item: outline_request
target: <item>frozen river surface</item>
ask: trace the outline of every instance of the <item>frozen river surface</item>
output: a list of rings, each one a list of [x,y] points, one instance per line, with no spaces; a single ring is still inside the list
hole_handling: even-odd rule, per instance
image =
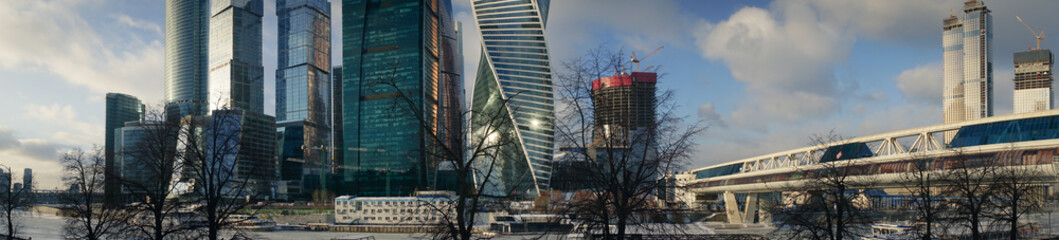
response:
[[[274,232],[249,232],[248,235],[255,239],[265,239],[278,240],[282,239],[315,240],[327,240],[340,237],[354,237],[352,238],[372,236],[378,240],[419,239],[424,239],[424,234],[400,234],[378,233],[360,233],[338,232],[293,231],[278,231]],[[19,221],[21,227],[18,235],[24,237],[30,237],[34,240],[64,239],[62,229],[64,218],[50,214],[32,213],[23,212]],[[492,239],[524,239],[521,237],[509,236]]]

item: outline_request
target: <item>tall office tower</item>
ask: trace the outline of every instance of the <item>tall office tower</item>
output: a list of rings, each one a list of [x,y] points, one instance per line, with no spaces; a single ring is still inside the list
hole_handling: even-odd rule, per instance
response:
[[[23,187],[25,191],[30,192],[34,189],[34,185],[32,169],[28,168],[24,168],[23,181]]]
[[[971,120],[993,116],[993,79],[992,56],[992,18],[989,10],[982,1],[971,0],[965,2],[963,19],[964,29],[963,47],[964,51],[963,75],[964,79],[964,96],[966,111],[964,120]]]
[[[321,190],[326,185],[317,180],[329,175],[330,169],[326,168],[328,153],[330,125],[329,113],[331,85],[331,35],[330,4],[328,0],[304,0],[300,1],[276,1],[276,12],[278,19],[278,63],[276,73],[276,110],[277,132],[281,145],[279,149],[281,180],[288,181],[288,186],[301,185],[303,191]],[[307,167],[314,169],[315,181],[310,181],[303,171]],[[308,188],[308,183],[317,183]],[[289,193],[298,194],[294,190]]]
[[[329,113],[330,115],[331,129],[329,136],[331,140],[331,156],[336,166],[343,166],[343,155],[345,147],[343,143],[342,112],[342,76],[343,66],[334,66],[332,71],[331,88],[331,103]],[[347,193],[347,187],[338,187],[340,193],[342,194]]]
[[[613,147],[625,147],[632,137],[639,137],[629,132],[651,127],[655,121],[655,98],[657,74],[650,72],[634,72],[627,75],[621,75],[597,79],[592,82],[592,96],[594,115],[594,144],[598,146]]]
[[[1014,81],[1015,85],[1014,100],[1014,113],[1023,113],[1053,109],[1053,91],[1052,87],[1053,77],[1052,72],[1054,60],[1053,56],[1050,50],[1046,49],[1037,49],[1024,52],[1018,52],[1014,54],[1015,76]]]
[[[207,73],[210,0],[165,0],[165,7],[165,96],[165,102],[169,118],[174,120],[186,115],[206,115],[208,102]]]
[[[212,0],[209,23],[209,76],[208,80],[209,90],[208,98],[210,110],[229,109],[241,109],[257,113],[263,113],[264,98],[262,56],[262,19],[263,5],[262,0]]]
[[[455,28],[452,24],[451,0],[395,0],[382,3],[362,0],[343,0],[343,80],[342,105],[343,155],[342,180],[351,183],[353,194],[361,196],[386,196],[409,195],[418,190],[447,188],[435,185],[438,161],[428,155],[430,149],[447,140],[432,141],[430,135],[446,138],[453,137],[443,119],[453,109],[444,107],[456,72],[452,63],[455,56],[451,35]]]
[[[6,194],[10,193],[12,180],[12,173],[8,172],[7,172],[2,168],[0,168],[0,196],[7,196],[4,194]]]
[[[492,173],[490,189],[482,189],[497,195],[513,192],[535,195],[542,189],[548,189],[551,161],[553,156],[554,126],[554,101],[552,77],[545,37],[549,0],[518,0],[501,2],[489,1],[477,1],[473,2],[474,16],[482,36],[483,49],[473,93],[472,112],[493,112],[497,109],[510,116],[500,128],[506,135],[517,136],[517,146],[503,149],[500,170]],[[482,131],[484,119],[476,119],[473,115],[471,121],[472,135]]]
[[[943,119],[944,123],[956,123],[964,120],[966,110],[964,100],[963,71],[963,23],[961,19],[955,15],[950,15],[950,17],[943,20],[943,81],[944,85],[943,100]],[[948,143],[954,136],[956,132],[945,132],[945,142]]]
[[[164,123],[156,121],[129,121],[121,127],[117,128],[112,131],[114,148],[114,176],[119,176],[126,181],[144,183],[156,182],[158,175],[153,173],[148,167],[150,164],[144,161],[151,161],[140,157],[146,156],[145,142],[149,136],[147,131],[160,129]],[[117,194],[113,196],[107,196],[107,202],[113,204],[123,204],[135,199],[142,199],[147,192],[145,189],[127,186],[123,186],[119,184],[117,187]]]
[[[272,191],[271,186],[277,180],[275,159],[276,153],[276,122],[274,117],[260,113],[239,109],[232,110],[216,110],[204,119],[214,131],[221,131],[211,136],[220,136],[225,139],[213,139],[206,135],[207,154],[210,154],[210,149],[226,149],[225,144],[237,144],[234,155],[223,158],[235,160],[224,164],[234,164],[236,179],[248,179],[252,185],[248,188],[258,197],[265,197]],[[235,135],[234,139],[226,137]],[[219,144],[219,146],[209,144]]]
[[[990,11],[981,1],[970,0],[965,2],[962,16],[958,17],[954,14],[943,20],[943,60],[944,64],[943,75],[944,82],[943,105],[944,123],[953,123],[993,116],[992,21]],[[954,136],[955,132],[947,132],[944,137],[947,144]]]
[[[105,171],[107,176],[115,176],[119,173],[115,159],[115,151],[118,147],[115,143],[115,130],[124,126],[126,122],[143,120],[145,116],[145,107],[139,99],[130,95],[119,93],[107,93],[106,100],[105,152]],[[115,179],[110,177],[104,177],[104,196],[108,199],[119,199],[121,193],[120,188],[121,184]],[[109,203],[117,201],[105,201]]]

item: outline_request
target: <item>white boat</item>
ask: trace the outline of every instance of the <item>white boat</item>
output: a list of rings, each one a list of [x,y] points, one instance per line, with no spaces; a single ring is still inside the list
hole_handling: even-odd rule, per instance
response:
[[[236,215],[231,215],[228,220],[231,221],[234,229],[252,231],[273,231],[277,226],[275,222],[271,220],[245,215],[238,214]]]
[[[915,235],[916,227],[911,225],[892,223],[875,223],[870,226],[871,231],[868,235],[861,238],[861,240],[910,240],[917,239]]]

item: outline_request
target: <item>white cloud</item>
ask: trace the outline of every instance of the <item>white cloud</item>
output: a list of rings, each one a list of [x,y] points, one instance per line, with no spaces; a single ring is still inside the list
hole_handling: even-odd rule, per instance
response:
[[[817,10],[818,15],[821,21],[839,25],[861,37],[898,43],[917,45],[923,47],[934,47],[940,40],[940,23],[942,18],[948,15],[950,10],[960,11],[963,0],[940,0],[932,1],[910,0],[865,1],[829,0],[805,0],[803,1],[779,1],[775,3],[781,7],[797,5],[807,5]]]
[[[53,129],[64,129],[67,131],[59,130],[54,132],[51,136],[52,139],[57,140],[69,145],[86,146],[94,144],[101,144],[104,138],[103,134],[105,130],[101,124],[95,124],[82,121],[78,117],[72,106],[55,104],[49,105],[42,105],[30,104],[25,107],[27,116],[40,122],[40,123],[49,125]]]
[[[601,43],[593,34],[610,34],[620,42],[606,42],[604,43],[622,45],[640,53],[647,52],[664,45],[667,51],[694,50],[693,40],[687,30],[692,28],[697,18],[686,12],[679,2],[672,0],[639,1],[635,0],[609,0],[607,1],[552,1],[547,32],[553,67],[562,61],[584,54],[587,49],[596,47]]]
[[[942,67],[940,63],[929,63],[931,64],[921,65],[916,67],[902,72],[893,80],[897,82],[898,88],[904,96],[910,100],[917,101],[927,104],[941,105],[943,88]]]
[[[727,123],[722,119],[721,115],[716,112],[715,106],[711,103],[708,103],[701,106],[698,111],[699,120],[703,121],[711,126],[715,126],[723,128],[727,128]]]
[[[116,14],[112,16],[118,21],[118,22],[130,27],[142,29],[152,31],[159,35],[163,34],[162,29],[158,24],[152,22],[139,20],[133,18],[127,15],[123,14]]]
[[[772,121],[797,122],[808,118],[825,116],[838,109],[838,84],[833,75],[833,66],[846,58],[853,42],[853,37],[834,24],[817,20],[814,10],[803,5],[784,5],[774,13],[761,8],[744,7],[725,20],[717,23],[701,22],[694,33],[703,56],[709,59],[724,62],[736,80],[747,84],[746,91],[750,98],[733,111],[733,123],[759,128]],[[777,16],[786,17],[780,20]]]
[[[36,159],[46,161],[54,161],[57,157],[57,153],[61,146],[41,139],[31,139],[19,138],[12,129],[0,126],[0,152],[11,153]]]
[[[112,38],[121,39],[121,36],[110,36],[106,38],[99,36],[77,10],[85,3],[65,1],[7,1],[0,9],[0,28],[9,36],[18,36],[0,38],[0,68],[15,71],[35,70],[48,72],[59,76],[64,80],[75,85],[82,86],[95,93],[120,92],[132,94],[149,101],[161,98],[163,75],[163,50],[161,42],[143,43],[120,41],[127,44],[113,44],[106,40]],[[128,22],[143,23],[129,17]],[[21,81],[33,81],[30,79],[14,79]],[[116,21],[123,21],[119,16]]]

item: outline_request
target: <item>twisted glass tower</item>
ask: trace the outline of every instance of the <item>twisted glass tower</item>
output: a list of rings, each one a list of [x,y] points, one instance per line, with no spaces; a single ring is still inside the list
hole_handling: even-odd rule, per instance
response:
[[[508,117],[499,125],[484,126],[489,120],[481,119],[485,115],[475,114],[471,120],[472,134],[484,134],[488,128],[497,128],[502,135],[513,136],[516,144],[500,149],[498,169],[492,171],[489,178],[477,176],[478,181],[489,181],[486,191],[495,194],[515,194],[535,195],[542,189],[548,188],[551,171],[549,166],[553,156],[554,120],[554,101],[552,76],[544,33],[549,0],[477,0],[473,2],[474,17],[481,32],[483,51],[473,92],[472,111],[485,113],[500,112]]]

